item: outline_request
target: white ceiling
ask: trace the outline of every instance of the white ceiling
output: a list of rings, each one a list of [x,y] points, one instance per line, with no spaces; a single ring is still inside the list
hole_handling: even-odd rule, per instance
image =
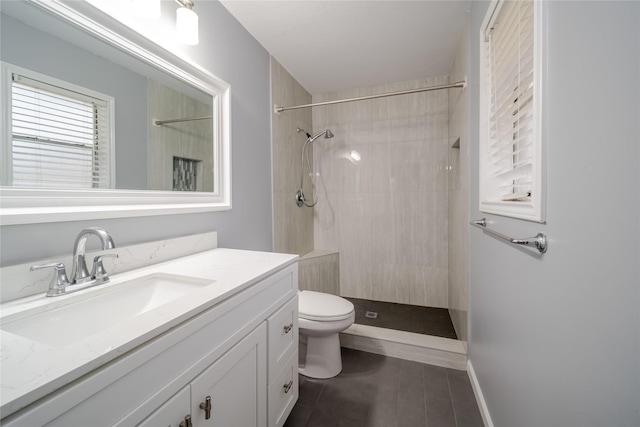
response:
[[[455,50],[466,23],[471,1],[445,0],[384,1],[372,0],[287,0],[220,0],[223,5],[311,94],[317,94],[394,82],[448,74],[453,61]]]

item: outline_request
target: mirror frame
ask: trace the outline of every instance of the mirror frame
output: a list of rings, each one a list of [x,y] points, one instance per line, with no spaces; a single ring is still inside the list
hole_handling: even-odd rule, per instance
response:
[[[0,187],[0,224],[5,225],[148,216],[219,211],[231,209],[231,142],[230,85],[196,64],[181,58],[120,23],[110,16],[85,2],[64,2],[57,0],[30,0],[22,2],[26,11],[39,12],[44,11],[137,58],[213,96],[213,116],[218,122],[214,129],[214,192],[185,192],[138,190],[86,190],[42,189]],[[3,117],[2,129],[9,129],[9,125]],[[0,95],[7,90],[3,86]]]

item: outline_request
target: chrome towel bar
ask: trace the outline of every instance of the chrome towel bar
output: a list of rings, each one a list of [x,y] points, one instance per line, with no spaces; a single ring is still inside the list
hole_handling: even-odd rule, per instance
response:
[[[471,221],[470,224],[480,229],[501,239],[509,242],[514,244],[528,246],[535,246],[540,253],[546,253],[548,247],[547,236],[542,233],[538,233],[535,237],[531,237],[522,239],[516,239],[512,238],[488,228],[487,227],[486,218],[481,218],[483,219]]]

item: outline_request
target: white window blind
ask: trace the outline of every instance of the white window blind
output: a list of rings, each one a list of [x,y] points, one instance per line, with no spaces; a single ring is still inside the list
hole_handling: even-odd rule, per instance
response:
[[[537,83],[534,2],[529,0],[499,2],[490,12],[483,36],[483,51],[484,95],[485,127],[481,133],[485,139],[481,143],[481,210],[491,212],[530,219],[541,220],[540,202],[540,152],[539,115],[536,111],[539,104]]]
[[[30,78],[16,73],[12,73],[11,94],[11,166],[12,185],[22,187],[73,188],[109,188],[111,181],[111,160],[110,111],[108,101],[81,93],[75,85],[73,90]]]

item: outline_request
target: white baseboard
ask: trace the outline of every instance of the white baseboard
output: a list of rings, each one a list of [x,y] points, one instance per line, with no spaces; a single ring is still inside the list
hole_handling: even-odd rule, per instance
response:
[[[480,386],[471,362],[471,360],[467,360],[467,371],[478,405],[485,427],[494,427],[493,423]]]

